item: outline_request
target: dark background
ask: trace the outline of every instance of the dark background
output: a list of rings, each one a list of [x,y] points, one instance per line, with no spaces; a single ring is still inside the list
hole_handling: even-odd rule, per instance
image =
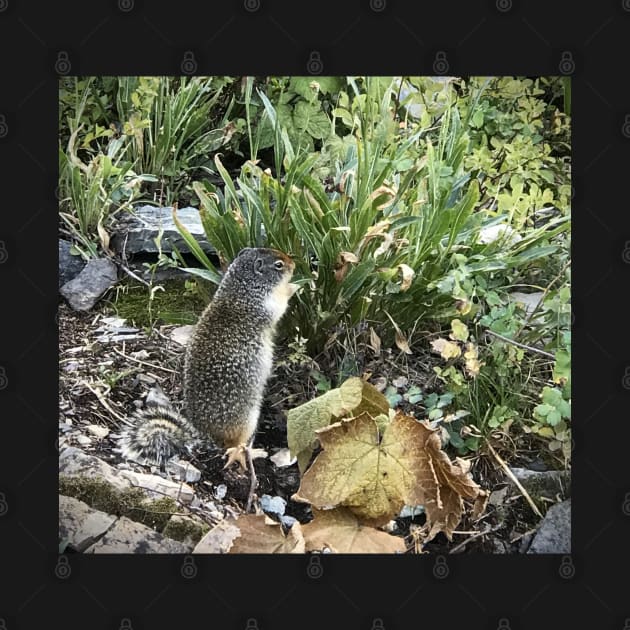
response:
[[[55,627],[136,630],[152,628],[317,629],[488,628],[502,630],[581,627],[629,629],[630,491],[628,404],[630,397],[630,341],[626,300],[630,270],[630,222],[627,199],[630,149],[630,0],[603,0],[584,8],[574,1],[470,0],[466,3],[377,0],[355,2],[254,0],[227,3],[135,0],[54,1],[0,0],[0,180],[2,187],[0,218],[0,427],[0,630]],[[574,233],[573,310],[574,399],[573,555],[564,557],[513,557],[491,556],[321,557],[321,567],[309,565],[309,557],[195,557],[196,577],[182,578],[182,557],[57,556],[57,198],[57,81],[60,74],[180,74],[189,70],[203,75],[398,74],[483,74],[538,75],[569,74],[573,77]]]

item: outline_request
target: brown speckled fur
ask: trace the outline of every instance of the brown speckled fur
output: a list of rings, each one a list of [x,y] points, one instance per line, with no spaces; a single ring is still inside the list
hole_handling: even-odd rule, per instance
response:
[[[184,373],[184,416],[157,408],[154,416],[150,408],[132,418],[131,427],[123,432],[120,451],[127,457],[152,462],[162,466],[173,453],[181,450],[187,433],[190,443],[209,438],[221,447],[233,447],[249,443],[255,432],[265,386],[272,367],[273,343],[276,326],[286,309],[294,288],[289,282],[294,269],[294,262],[281,251],[262,248],[248,248],[241,251],[228,268],[212,300],[200,317],[186,350]],[[277,261],[285,263],[282,269],[275,268]]]

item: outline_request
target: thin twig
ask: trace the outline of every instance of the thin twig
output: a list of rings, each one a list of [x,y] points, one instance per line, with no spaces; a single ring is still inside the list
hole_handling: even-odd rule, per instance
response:
[[[534,512],[542,519],[543,515],[538,508],[527,491],[518,480],[507,465],[505,461],[501,458],[489,442],[485,442],[492,454],[508,476],[517,487],[527,501]]]
[[[93,393],[104,408],[121,422],[125,422],[128,420],[120,415],[111,408],[100,391],[100,390],[94,388],[86,381],[84,380],[80,382],[89,389]]]
[[[112,348],[115,352],[126,359],[131,360],[140,364],[156,369],[164,371],[170,373],[175,374],[179,373],[177,371],[172,369],[163,367],[146,362],[135,358],[125,354],[114,347]]]
[[[555,356],[552,354],[543,350],[530,346],[506,337],[488,329],[485,329],[485,333],[493,336],[505,342],[532,352],[540,354],[554,360]]]
[[[142,278],[137,275],[121,262],[120,261],[119,265],[130,277],[150,288],[151,284]]]
[[[454,547],[449,551],[450,555],[456,553],[462,549],[470,542],[480,537],[494,532],[503,527],[503,524],[500,524],[486,530],[476,532],[471,536]]]

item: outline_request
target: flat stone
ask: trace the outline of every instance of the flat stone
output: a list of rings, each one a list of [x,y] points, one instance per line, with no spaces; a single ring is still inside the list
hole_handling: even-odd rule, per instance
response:
[[[97,437],[101,439],[107,437],[110,431],[110,429],[106,427],[100,425],[96,425],[92,424],[94,425],[89,425],[85,427],[88,432]]]
[[[146,494],[152,498],[157,499],[167,496],[184,503],[188,504],[194,499],[194,492],[192,488],[185,483],[172,481],[155,475],[127,470],[120,470],[119,475],[129,481],[132,486],[141,488]]]
[[[285,514],[286,502],[282,497],[264,494],[260,498],[260,508],[266,513],[281,517]]]
[[[72,244],[68,241],[61,239],[58,241],[59,261],[58,274],[59,288],[76,277],[84,267],[86,263],[80,255],[74,255],[70,253],[70,251]]]
[[[80,476],[106,482],[119,490],[123,490],[128,489],[131,485],[130,481],[122,477],[119,471],[102,460],[95,456],[86,454],[80,449],[73,447],[68,447],[62,451],[59,457],[59,471],[60,475],[74,476]]]
[[[569,499],[549,508],[528,550],[527,554],[567,554],[571,553],[571,500]]]
[[[196,483],[201,477],[201,471],[188,461],[179,459],[171,459],[166,464],[166,470],[177,479],[189,483]]]
[[[113,525],[118,517],[92,508],[83,502],[71,497],[59,495],[59,541],[66,541],[76,551],[81,552],[94,543]]]
[[[510,468],[513,474],[532,497],[534,499],[539,499],[543,497],[553,499],[558,495],[562,498],[566,498],[570,496],[571,488],[571,477],[569,471],[537,471],[521,468]]]
[[[225,520],[220,522],[207,532],[195,547],[192,553],[203,553],[208,554],[227,553],[232,546],[233,542],[240,534],[240,530],[233,520]]]
[[[129,213],[120,218],[116,228],[116,233],[111,240],[115,251],[122,252],[123,248],[127,254],[143,252],[148,253],[155,253],[159,251],[155,241],[161,229],[162,235],[160,244],[162,252],[172,252],[175,246],[180,252],[189,253],[190,249],[176,227],[172,217],[172,207],[158,207],[146,205],[135,208],[133,213]],[[200,218],[198,209],[193,207],[185,207],[177,210],[177,218],[189,231],[206,253],[214,253],[214,249],[208,242]]]
[[[188,553],[189,547],[182,543],[168,538],[146,526],[131,520],[121,516],[99,541],[87,548],[85,553],[130,553],[134,554],[147,553]]]
[[[60,292],[74,310],[81,311],[89,311],[103,294],[117,282],[117,269],[115,264],[108,259],[94,259],[89,261],[79,274],[60,288]]]

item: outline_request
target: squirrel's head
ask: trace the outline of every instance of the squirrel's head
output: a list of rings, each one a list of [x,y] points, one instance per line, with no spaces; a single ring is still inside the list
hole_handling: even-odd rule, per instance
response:
[[[223,294],[231,293],[236,290],[250,301],[252,306],[262,302],[274,321],[279,319],[286,309],[288,301],[298,287],[290,282],[295,266],[293,260],[286,254],[278,250],[266,248],[245,248],[239,252],[228,268],[219,288]]]

